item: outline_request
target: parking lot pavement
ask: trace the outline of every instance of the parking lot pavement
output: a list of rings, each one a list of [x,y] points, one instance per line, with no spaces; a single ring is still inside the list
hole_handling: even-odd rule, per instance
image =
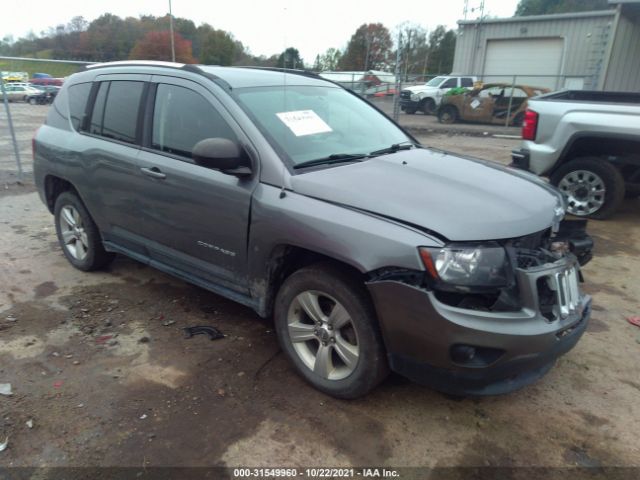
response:
[[[638,368],[640,330],[626,322],[625,317],[639,314],[640,227],[637,214],[638,201],[628,203],[612,221],[591,223],[589,229],[596,241],[596,258],[584,268],[586,290],[594,296],[594,314],[584,338],[541,381],[511,395],[478,399],[453,399],[393,376],[366,398],[343,402],[318,393],[299,379],[280,353],[271,323],[258,318],[252,311],[126,258],[118,258],[106,272],[83,273],[71,268],[58,248],[51,216],[33,191],[16,189],[5,191],[0,200],[0,383],[12,383],[13,396],[0,396],[0,443],[8,436],[10,445],[0,456],[2,466],[358,466],[640,466],[640,414]],[[507,141],[442,135],[422,139],[465,154],[505,159],[511,146]],[[213,342],[202,336],[185,340],[181,328],[194,325],[216,325],[227,337]]]

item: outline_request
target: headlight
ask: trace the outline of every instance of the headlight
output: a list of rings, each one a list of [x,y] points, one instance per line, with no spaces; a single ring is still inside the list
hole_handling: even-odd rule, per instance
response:
[[[420,100],[420,98],[418,94],[413,93],[410,97],[412,101],[416,101],[416,102]]]
[[[503,247],[497,246],[450,245],[442,248],[420,247],[420,254],[426,269],[432,279],[439,283],[455,286],[474,287],[500,287],[508,284],[507,269],[508,265],[506,253]]]

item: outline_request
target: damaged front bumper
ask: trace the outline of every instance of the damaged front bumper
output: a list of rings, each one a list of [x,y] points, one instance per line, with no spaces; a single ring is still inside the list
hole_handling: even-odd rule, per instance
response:
[[[416,382],[428,385],[442,392],[459,395],[491,395],[508,393],[535,381],[547,372],[557,358],[571,349],[585,331],[591,312],[591,298],[581,293],[578,288],[579,266],[575,257],[570,255],[552,263],[525,269],[515,269],[522,306],[516,311],[493,311],[475,310],[448,305],[439,300],[433,291],[397,280],[381,280],[368,283],[380,322],[392,369]]]

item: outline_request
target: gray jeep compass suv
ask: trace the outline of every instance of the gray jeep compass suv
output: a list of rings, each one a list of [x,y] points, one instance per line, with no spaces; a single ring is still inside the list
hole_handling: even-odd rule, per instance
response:
[[[71,265],[82,270],[100,269],[118,252],[253,308],[260,316],[273,317],[280,345],[299,373],[315,387],[336,397],[351,398],[365,394],[382,381],[390,370],[451,394],[496,394],[512,391],[542,376],[559,356],[572,348],[585,330],[590,314],[590,298],[579,291],[580,265],[589,260],[592,243],[582,221],[565,222],[562,195],[530,174],[424,147],[372,105],[339,86],[307,72],[184,65],[158,62],[118,62],[92,66],[68,79],[34,139],[34,175],[41,198],[53,214],[60,244]]]

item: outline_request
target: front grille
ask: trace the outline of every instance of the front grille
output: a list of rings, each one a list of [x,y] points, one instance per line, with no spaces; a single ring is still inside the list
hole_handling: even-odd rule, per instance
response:
[[[410,100],[411,94],[411,92],[407,90],[402,90],[400,94],[400,98],[403,99]]]
[[[572,264],[566,256],[566,252],[554,248],[549,230],[547,230],[513,240],[506,246],[512,249],[517,267],[525,272],[529,270],[535,281],[519,287],[524,288],[535,288],[537,299],[537,307],[542,315],[550,322],[566,318],[570,315],[575,314],[580,304],[579,275],[579,268],[577,264]],[[567,265],[564,269],[558,268],[558,265]]]

